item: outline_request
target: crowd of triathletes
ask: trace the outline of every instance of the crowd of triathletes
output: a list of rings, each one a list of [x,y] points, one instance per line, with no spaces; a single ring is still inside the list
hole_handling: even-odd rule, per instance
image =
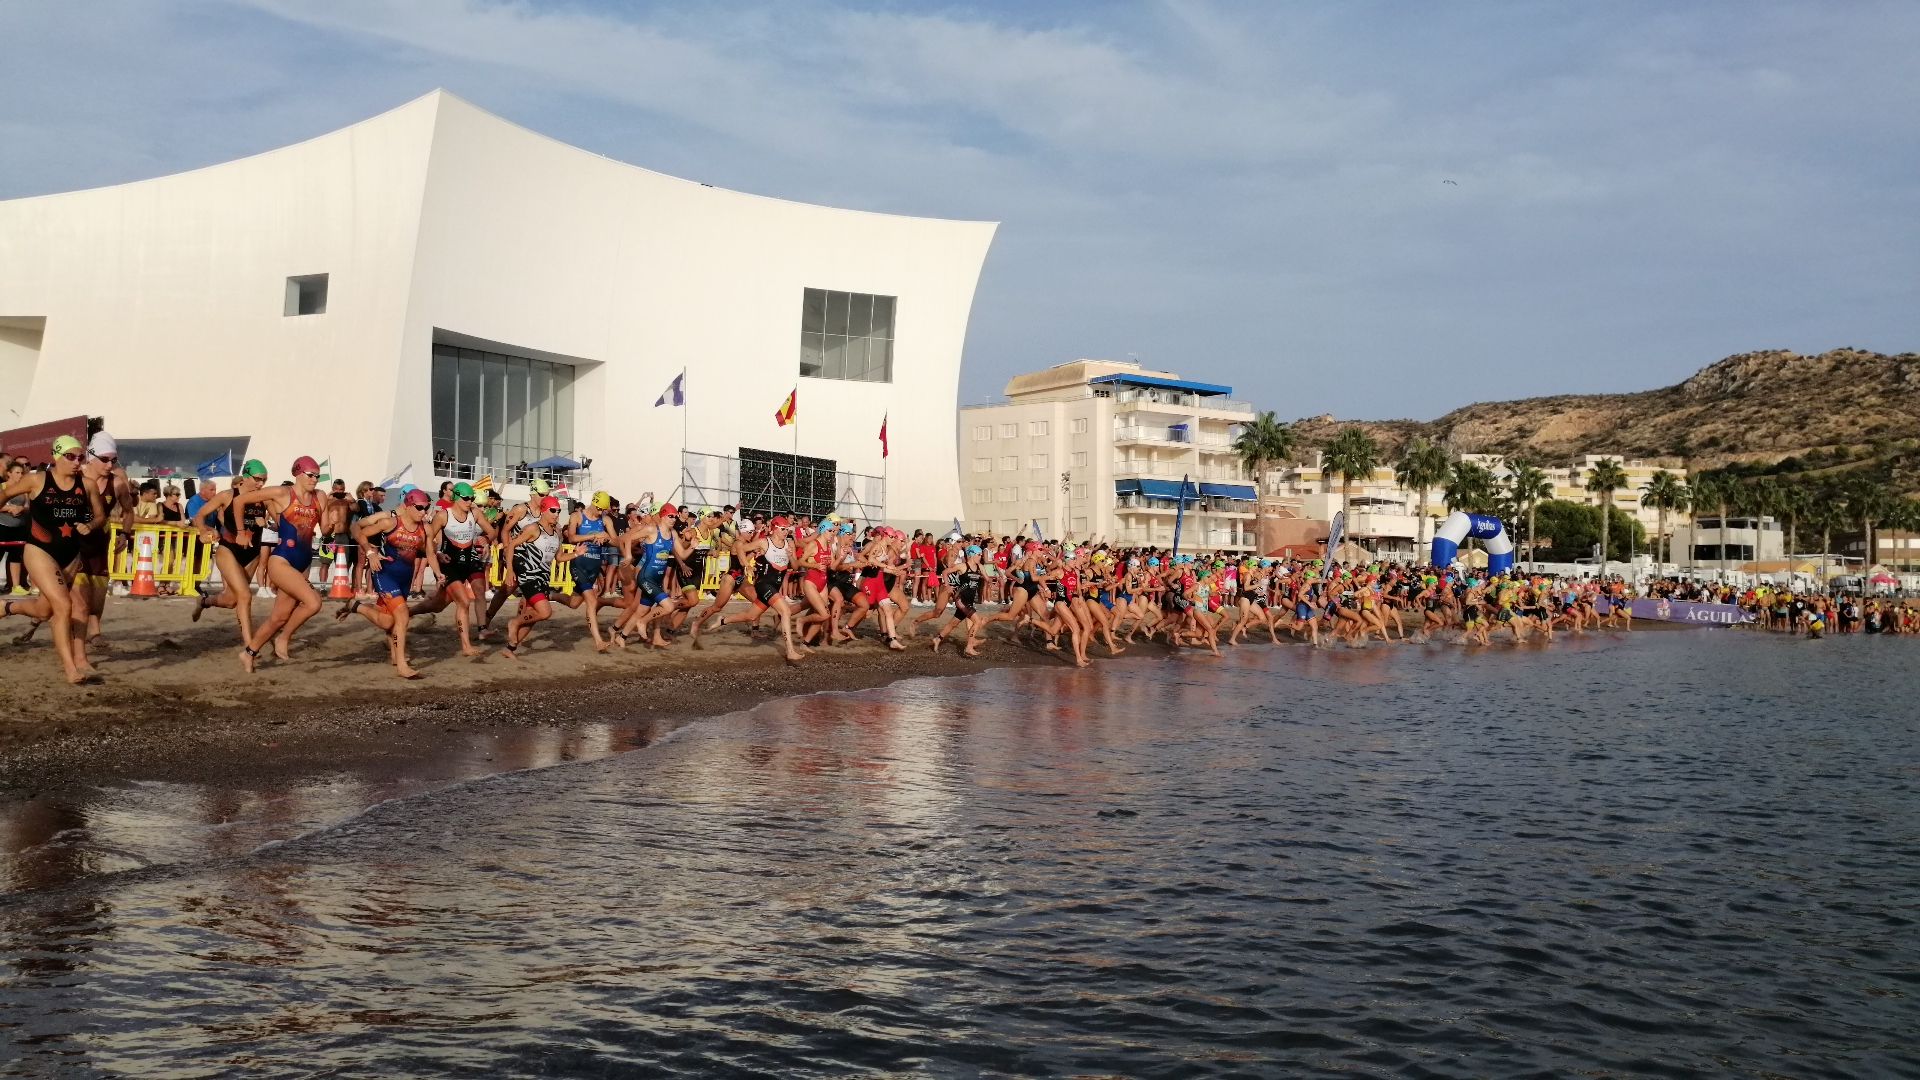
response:
[[[285,482],[271,483],[264,463],[249,460],[229,487],[198,501],[190,522],[212,548],[220,588],[203,587],[191,618],[215,608],[232,610],[239,630],[238,663],[250,674],[267,648],[286,661],[297,630],[324,606],[312,579],[316,557],[329,540],[355,552],[357,584],[335,618],[363,618],[383,634],[397,674],[412,679],[407,633],[417,618],[451,609],[462,655],[515,658],[557,607],[581,609],[596,650],[670,646],[682,635],[697,649],[703,634],[732,626],[756,634],[771,617],[787,661],[854,640],[870,616],[888,649],[903,650],[924,630],[935,653],[951,640],[960,654],[977,656],[992,626],[1009,622],[1012,636],[1086,666],[1092,647],[1117,655],[1140,638],[1215,652],[1259,633],[1312,643],[1407,640],[1411,614],[1418,638],[1488,646],[1501,634],[1515,643],[1602,628],[1631,629],[1633,589],[1621,579],[1571,579],[1381,564],[1353,565],[1222,553],[1206,556],[1016,537],[910,534],[888,526],[642,501],[622,504],[604,491],[571,506],[537,480],[527,500],[503,508],[497,494],[449,480],[436,493],[405,487],[391,510],[380,500],[322,493],[320,464],[302,456]],[[134,496],[111,437],[101,432],[87,447],[62,437],[47,469],[8,481],[0,500],[25,496],[30,530],[24,564],[40,596],[0,602],[0,614],[53,624],[55,646],[70,682],[96,677],[86,651],[99,640],[107,577],[107,525],[118,518],[129,531]],[[1709,597],[1743,603],[1776,628],[1818,634],[1827,626],[1913,632],[1912,611],[1901,607],[1888,627],[1886,614],[1817,597],[1751,593]],[[275,600],[265,621],[255,624],[254,585],[268,586]],[[726,569],[709,596],[707,562],[724,554]],[[502,630],[491,627],[510,599],[518,603]]]

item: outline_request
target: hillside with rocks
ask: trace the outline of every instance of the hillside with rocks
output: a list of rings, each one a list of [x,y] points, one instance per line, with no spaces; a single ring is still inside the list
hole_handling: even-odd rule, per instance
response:
[[[1348,425],[1370,430],[1390,457],[1409,439],[1420,436],[1446,444],[1455,452],[1521,455],[1542,464],[1562,463],[1588,453],[1612,454],[1628,459],[1670,459],[1695,471],[1737,464],[1769,465],[1791,457],[1812,462],[1909,458],[1920,445],[1920,353],[1891,355],[1852,349],[1838,349],[1811,356],[1776,350],[1735,355],[1709,365],[1677,385],[1638,393],[1562,395],[1468,405],[1431,421],[1354,421],[1325,416],[1303,419],[1294,424],[1304,447],[1321,446]]]

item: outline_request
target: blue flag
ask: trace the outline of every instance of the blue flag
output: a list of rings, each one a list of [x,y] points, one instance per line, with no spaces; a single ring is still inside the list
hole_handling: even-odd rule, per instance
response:
[[[1036,539],[1045,542],[1044,532],[1038,520],[1034,519],[1031,523]]]
[[[198,465],[195,470],[198,477],[203,482],[219,477],[229,477],[233,475],[232,454],[230,450]]]
[[[655,407],[666,405],[683,406],[685,401],[684,382],[686,373],[684,369],[669,385],[660,397],[655,401]]]

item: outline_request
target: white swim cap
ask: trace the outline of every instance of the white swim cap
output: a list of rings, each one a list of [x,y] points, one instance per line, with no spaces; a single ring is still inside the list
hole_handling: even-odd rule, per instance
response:
[[[113,436],[103,430],[93,435],[88,445],[88,453],[97,458],[117,456],[117,443]]]

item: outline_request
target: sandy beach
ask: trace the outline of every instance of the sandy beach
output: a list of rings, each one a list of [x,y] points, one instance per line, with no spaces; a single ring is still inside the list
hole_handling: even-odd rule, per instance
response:
[[[613,723],[635,747],[687,720],[741,710],[774,698],[824,691],[866,689],[909,677],[967,675],[992,667],[1028,664],[1063,665],[1062,656],[1011,640],[996,628],[976,660],[960,656],[951,639],[938,656],[928,652],[924,632],[908,651],[895,654],[873,637],[816,652],[800,666],[786,665],[772,636],[750,637],[738,628],[709,632],[695,651],[684,636],[664,651],[637,646],[597,654],[578,613],[564,612],[542,626],[515,662],[494,651],[479,660],[461,656],[452,618],[417,621],[409,646],[421,680],[399,680],[386,661],[384,639],[358,618],[336,623],[332,601],[300,631],[288,663],[263,656],[255,675],[240,671],[232,614],[212,609],[195,625],[187,599],[113,600],[107,613],[108,650],[94,654],[103,682],[75,688],[62,682],[43,627],[30,645],[12,644],[26,623],[11,619],[0,631],[0,794],[29,794],[75,783],[110,783],[132,778],[225,783],[262,783],[390,757],[430,761],[456,742],[468,749],[476,733]],[[1128,655],[1167,656],[1165,645],[1141,642]],[[1641,621],[1635,630],[1687,628]],[[268,601],[256,601],[256,619],[267,616]],[[1098,663],[1106,651],[1096,644],[1089,654]]]
[[[486,729],[654,719],[663,724],[743,709],[772,698],[828,690],[861,689],[915,676],[966,674],[1011,663],[1061,664],[1057,656],[994,636],[979,659],[963,658],[950,643],[934,656],[922,636],[906,653],[894,653],[872,638],[816,653],[799,666],[785,664],[773,637],[751,638],[738,628],[708,632],[696,652],[683,635],[666,651],[635,645],[623,652],[596,653],[579,614],[565,611],[541,627],[517,660],[461,657],[454,621],[444,614],[410,636],[410,651],[423,679],[408,682],[393,676],[382,637],[359,618],[336,623],[332,602],[299,633],[289,663],[264,656],[252,677],[240,671],[232,613],[210,609],[198,625],[190,621],[191,601],[169,598],[139,601],[114,598],[106,611],[107,650],[93,654],[104,681],[78,688],[63,683],[43,626],[30,645],[12,644],[25,620],[0,624],[0,793],[18,793],[76,780],[97,781],[134,775],[184,780],[259,780],[314,771],[367,754],[429,754],[448,736]],[[256,601],[256,619],[265,619],[269,602]]]

